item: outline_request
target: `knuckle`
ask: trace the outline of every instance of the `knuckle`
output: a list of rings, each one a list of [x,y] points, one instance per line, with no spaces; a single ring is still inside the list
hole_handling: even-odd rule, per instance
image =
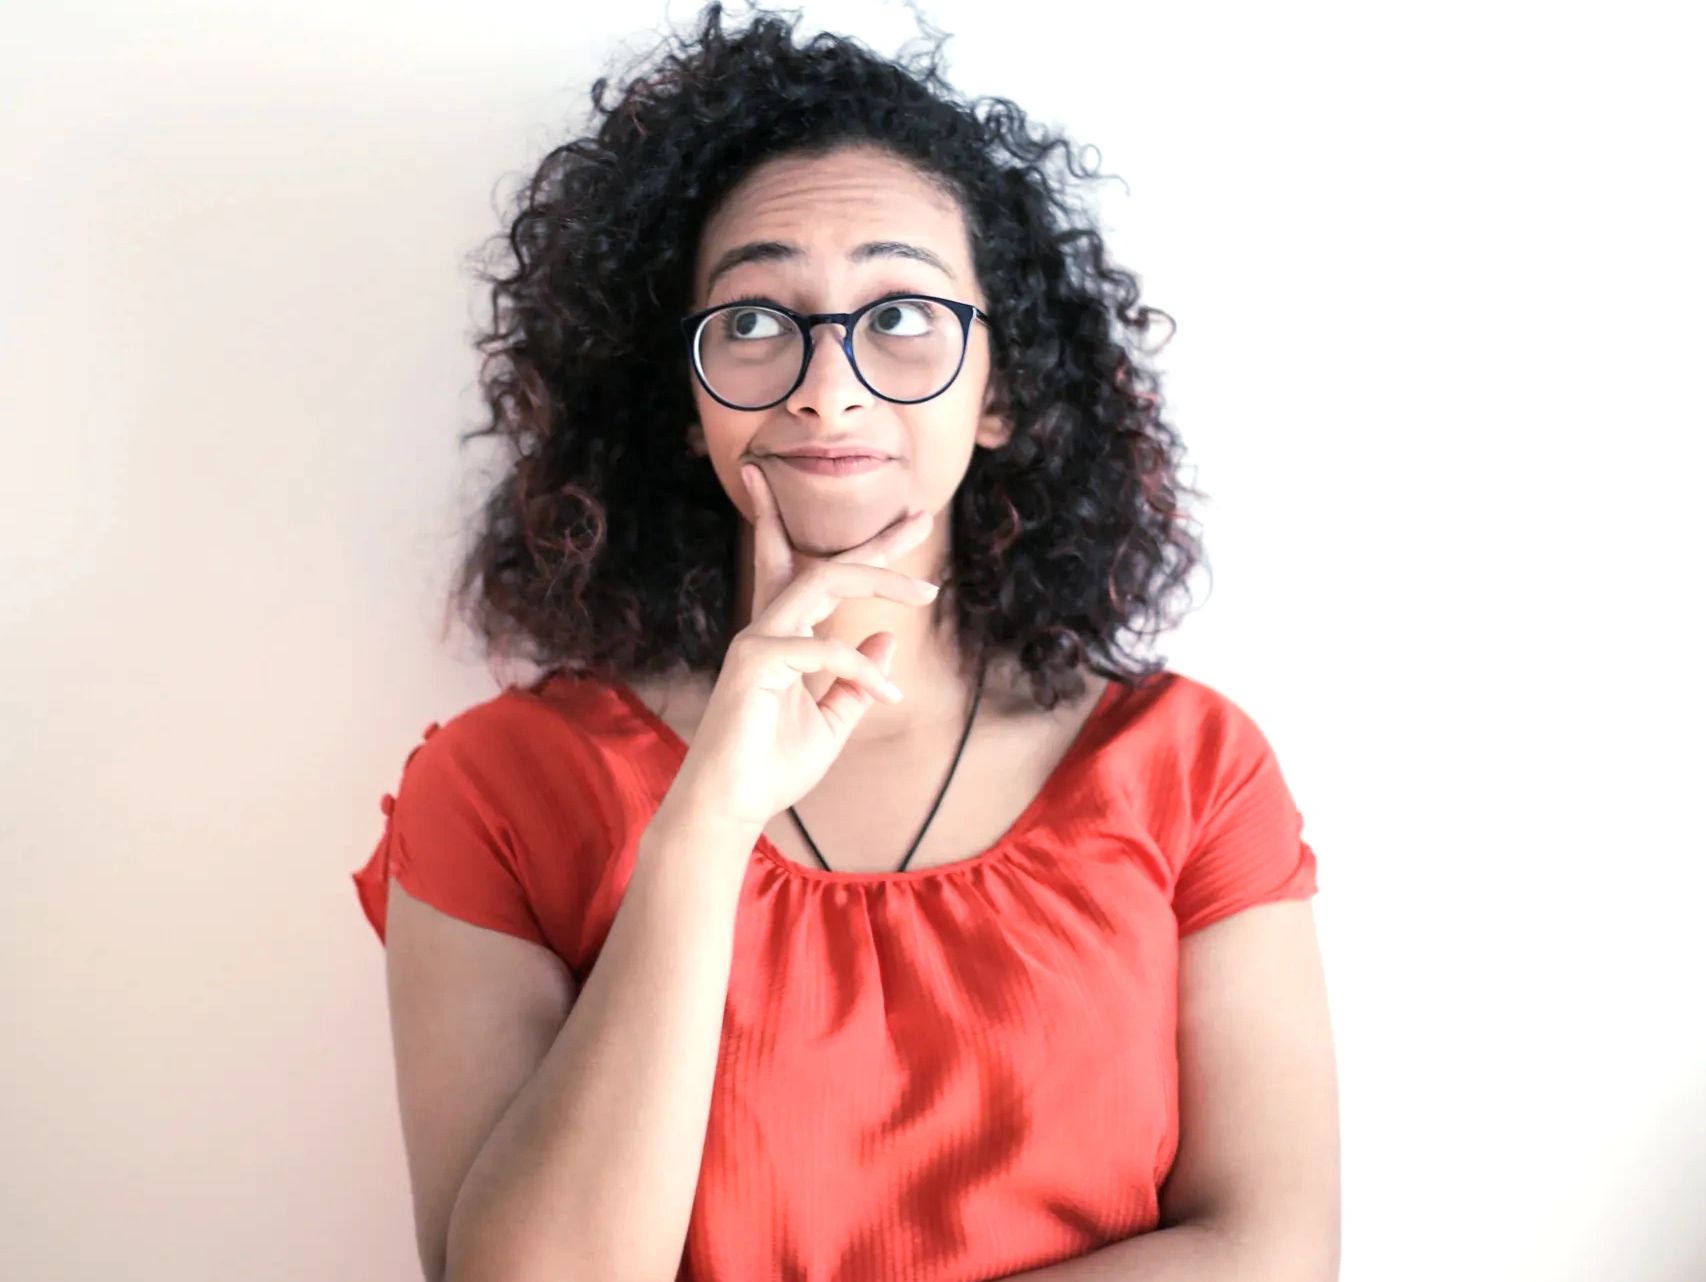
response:
[[[780,587],[772,599],[770,606],[772,610],[786,607],[799,600],[802,595],[811,593],[814,580],[814,569],[805,569],[796,574]]]

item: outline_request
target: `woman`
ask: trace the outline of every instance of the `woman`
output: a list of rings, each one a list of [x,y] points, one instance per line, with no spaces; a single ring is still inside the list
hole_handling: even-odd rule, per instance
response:
[[[1123,651],[1120,632],[1157,632],[1199,554],[1178,503],[1177,446],[1139,352],[1152,314],[1089,228],[1072,224],[1046,162],[1065,144],[1036,136],[1009,101],[963,104],[927,63],[894,63],[827,34],[802,45],[772,16],[729,34],[714,3],[693,38],[632,81],[593,134],[553,151],[526,191],[510,232],[516,270],[498,279],[484,386],[513,470],[493,492],[459,587],[493,652],[527,654],[544,672],[456,715],[410,752],[378,846],[355,880],[386,953],[398,1082],[420,1254],[429,1279],[1322,1278],[1336,1274],[1338,1195],[1333,1062],[1310,908],[1315,862],[1270,746],[1247,714],[1212,688]]]

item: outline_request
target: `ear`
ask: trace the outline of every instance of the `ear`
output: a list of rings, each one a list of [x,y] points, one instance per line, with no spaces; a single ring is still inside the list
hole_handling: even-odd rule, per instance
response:
[[[1010,440],[1013,430],[1005,390],[996,374],[992,372],[987,383],[984,407],[979,417],[975,437],[976,444],[992,449],[1004,446]]]
[[[690,451],[697,456],[704,457],[708,455],[708,447],[705,440],[703,426],[697,419],[687,426],[686,437]]]

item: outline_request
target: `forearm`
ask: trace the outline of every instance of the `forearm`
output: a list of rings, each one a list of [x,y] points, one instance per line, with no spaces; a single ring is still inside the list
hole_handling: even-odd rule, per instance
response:
[[[1336,1251],[1229,1231],[1213,1221],[1188,1221],[1125,1239],[1073,1259],[1010,1276],[1003,1282],[1337,1282]]]
[[[464,1181],[451,1215],[445,1282],[529,1282],[533,1279],[666,1282],[677,1274],[699,1176],[732,959],[734,929],[745,863],[757,835],[703,819],[687,798],[670,794],[640,839],[634,871],[597,960],[551,1049],[490,1134]]]
[[[1124,1239],[1072,1259],[1010,1276],[1004,1282],[1245,1282],[1244,1277],[1235,1270],[1229,1240],[1207,1224],[1184,1223]]]

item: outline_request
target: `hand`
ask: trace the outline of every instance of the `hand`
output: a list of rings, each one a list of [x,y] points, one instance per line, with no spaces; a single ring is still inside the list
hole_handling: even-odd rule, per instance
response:
[[[824,776],[875,697],[897,703],[903,695],[887,678],[895,641],[892,632],[875,632],[856,647],[813,635],[813,626],[830,616],[843,599],[877,596],[912,606],[933,602],[938,586],[886,566],[890,560],[920,544],[934,521],[928,512],[911,512],[864,543],[802,569],[766,479],[755,465],[742,465],[741,475],[755,506],[753,598],[750,623],[734,636],[674,785],[692,794],[698,813],[761,829],[772,817],[804,796]],[[837,678],[819,701],[805,686],[806,673],[832,672]]]

